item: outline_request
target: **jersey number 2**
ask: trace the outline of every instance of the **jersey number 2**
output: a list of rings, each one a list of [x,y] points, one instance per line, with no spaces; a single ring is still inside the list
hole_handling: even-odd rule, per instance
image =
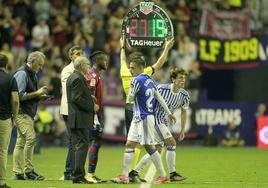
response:
[[[151,89],[147,89],[145,94],[148,98],[149,97],[146,101],[146,106],[149,112],[153,112],[153,106],[152,102],[154,98],[154,89],[150,88]]]

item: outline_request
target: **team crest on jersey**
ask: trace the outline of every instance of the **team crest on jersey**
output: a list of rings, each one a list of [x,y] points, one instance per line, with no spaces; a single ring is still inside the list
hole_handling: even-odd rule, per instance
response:
[[[94,87],[96,84],[96,80],[95,79],[91,79],[90,84],[91,87]]]

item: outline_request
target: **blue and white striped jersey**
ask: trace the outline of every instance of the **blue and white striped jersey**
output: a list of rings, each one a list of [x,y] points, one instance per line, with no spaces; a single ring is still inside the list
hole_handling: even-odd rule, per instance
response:
[[[158,91],[164,99],[170,111],[173,113],[175,109],[181,108],[186,109],[188,109],[189,105],[189,98],[190,100],[189,93],[184,89],[180,89],[178,93],[174,93],[172,90],[173,84],[161,84],[157,86]],[[162,124],[168,125],[169,123],[168,117],[166,113],[162,107],[159,102],[156,102],[155,115],[155,122],[157,125]]]
[[[154,81],[152,78],[145,74],[142,74],[132,79],[131,83],[131,87],[129,93],[129,100],[134,99],[134,107],[133,112],[134,110],[133,121],[137,122],[144,119],[147,115],[154,115],[154,109],[156,101],[155,94],[156,89]]]

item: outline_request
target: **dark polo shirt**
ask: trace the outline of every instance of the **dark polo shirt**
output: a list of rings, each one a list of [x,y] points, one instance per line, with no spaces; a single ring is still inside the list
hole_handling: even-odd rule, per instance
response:
[[[18,90],[16,79],[10,74],[7,73],[0,69],[0,118],[1,120],[5,120],[11,118],[12,116],[12,111],[11,94],[13,92],[17,92]]]

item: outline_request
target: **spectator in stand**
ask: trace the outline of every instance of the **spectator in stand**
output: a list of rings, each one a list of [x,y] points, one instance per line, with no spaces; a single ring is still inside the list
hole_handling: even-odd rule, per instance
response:
[[[10,45],[7,43],[3,43],[0,53],[4,55],[8,58],[8,62],[7,69],[9,72],[13,72],[14,70],[14,57],[10,49]]]
[[[33,27],[32,34],[32,38],[31,45],[33,49],[33,50],[37,50],[44,46],[47,40],[48,42],[50,33],[49,28],[44,18],[40,17],[38,20],[38,24]]]
[[[47,0],[37,0],[34,4],[34,10],[36,14],[36,19],[39,20],[41,18],[45,20],[45,21],[49,21],[48,20],[50,16],[50,2]]]
[[[195,43],[191,41],[190,40],[190,39],[186,34],[182,32],[183,33],[179,33],[176,39],[177,39],[177,49],[173,49],[171,52],[171,56],[170,58],[171,64],[172,64],[177,67],[181,68],[189,72],[189,91],[191,95],[192,101],[192,102],[196,102],[198,100],[199,90],[199,77],[201,76],[201,72],[199,68],[199,64],[197,60],[196,61],[197,51],[197,47]]]
[[[9,8],[4,6],[0,6],[0,45],[2,45],[4,43],[8,43],[10,46],[12,43],[12,31],[14,23],[14,21],[12,17],[12,13],[10,9]]]
[[[13,8],[14,8],[13,11],[13,16],[16,17],[20,17],[22,19],[22,23],[27,25],[29,21],[30,18],[33,17],[34,13],[32,12],[31,3],[29,0],[17,0]]]
[[[161,69],[154,73],[155,74],[151,77],[156,81],[156,84],[164,84],[169,82],[169,77],[167,73],[166,74],[167,70],[168,69],[164,68],[162,69]]]
[[[63,55],[61,52],[61,50],[59,46],[53,46],[51,50],[50,60],[50,64],[53,65],[57,66],[59,69],[63,69],[64,66]]]
[[[110,54],[111,64],[111,66],[113,66],[117,68],[117,70],[120,66],[120,42],[119,44],[120,32],[118,30],[114,29],[111,31],[110,37],[105,45],[105,51]]]
[[[12,52],[14,56],[14,68],[17,69],[22,63],[25,60],[26,56],[26,48],[25,50],[26,36],[28,35],[28,31],[25,24],[22,23],[21,17],[17,16],[14,20],[15,20],[14,30],[12,34],[13,38],[13,41]]]
[[[77,45],[81,46],[82,49],[85,56],[89,58],[90,55],[93,49],[92,48],[92,37],[89,35],[87,36],[82,33],[83,32],[78,31],[73,41],[74,44]]]
[[[260,0],[247,0],[247,6],[251,14],[250,21],[250,28],[252,32],[252,35],[256,35],[261,34],[262,24],[260,18],[260,11],[261,9],[260,4],[261,6]]]
[[[95,0],[95,1],[91,7],[90,14],[94,19],[101,20],[104,18],[105,14],[107,11],[107,9],[105,5],[99,0]]]
[[[88,4],[84,3],[80,5],[80,7],[82,14],[80,18],[80,24],[81,28],[80,28],[83,34],[86,35],[91,35],[93,32],[93,24],[94,20],[93,19],[90,15],[90,9]]]
[[[56,65],[52,65],[50,68],[49,66],[50,78],[49,88],[50,87],[48,94],[51,95],[56,99],[60,99],[61,97],[61,83],[60,74],[60,70]]]
[[[67,1],[63,0],[53,0],[52,2],[51,0],[50,12],[50,16],[54,17],[60,14],[62,14],[67,17],[68,15],[68,7],[65,5],[67,5]],[[67,10],[67,15],[66,13]],[[66,18],[66,22],[67,20]]]
[[[219,1],[218,4],[218,8],[221,10],[230,11],[231,9],[230,3],[229,0],[221,0],[223,1]]]
[[[161,1],[163,0],[154,0],[155,4],[156,4],[162,8],[162,9],[166,11],[166,12],[169,16],[172,21],[176,21],[177,18],[176,17],[173,10],[174,10],[174,8],[176,4],[176,1],[178,0]],[[133,6],[129,8],[131,8],[134,6],[132,5]]]
[[[197,56],[197,47],[195,43],[191,41],[189,37],[185,34],[184,36],[183,34],[176,37],[177,47],[177,49],[173,50],[172,51],[171,55],[171,59],[170,59],[175,66],[182,68],[187,71],[190,71],[192,68],[193,63],[195,63]]]
[[[61,85],[60,72],[59,68],[55,65],[51,65],[47,67],[46,66],[44,73],[45,73],[43,77],[41,78],[40,82],[40,86],[44,86],[46,85],[48,89],[48,95],[52,95],[55,99],[60,99],[61,97]]]
[[[109,74],[105,77],[104,82],[103,94],[103,98],[107,101],[114,102],[119,102],[123,100],[123,91],[122,89],[120,80],[117,75],[118,75],[118,73],[115,67],[111,67],[109,71]]]
[[[198,10],[201,11],[207,9],[216,9],[216,1],[204,0],[198,0],[197,3]]]
[[[256,113],[255,114],[256,117],[263,116],[263,115],[267,115],[268,113],[267,108],[265,103],[261,103],[259,104],[258,104]]]
[[[107,15],[110,16],[113,14],[114,14],[114,13],[118,8],[123,6],[123,2],[120,0],[111,0],[107,6]]]
[[[241,138],[240,133],[237,129],[236,124],[235,126],[234,122],[230,122],[228,125],[228,127],[224,134],[223,138],[221,142],[222,145],[228,147],[234,147],[243,146],[245,145],[245,141]]]
[[[63,54],[62,56],[61,49],[58,47],[60,46],[53,46],[51,50],[51,52],[50,63],[56,66],[60,69],[63,69],[64,65]]]
[[[106,40],[106,31],[104,26],[104,22],[103,19],[96,19],[94,23],[93,38],[94,42],[93,43],[93,48],[94,50],[98,50],[103,51],[104,49],[105,44]]]
[[[120,45],[119,41],[121,34],[121,29],[122,21],[125,11],[124,7],[118,7],[116,10],[109,19],[108,24],[108,29],[109,37],[107,42],[105,46],[105,51],[109,53],[110,54],[111,64],[117,68],[121,67],[120,66]]]
[[[190,21],[191,13],[189,7],[187,5],[185,0],[179,0],[177,5],[175,5],[174,9],[175,7],[174,13],[177,21],[181,22],[186,26],[184,27],[188,27],[188,22]]]
[[[118,30],[119,32],[121,31],[121,27],[123,19],[125,12],[125,11],[124,7],[118,7],[116,10],[111,16],[108,21],[109,26],[108,30],[110,30],[107,32],[111,33],[114,30]]]
[[[197,1],[199,0],[193,0],[189,1],[189,6],[191,14],[191,17],[189,23],[189,28],[188,32],[191,37],[191,39],[197,39],[197,38],[199,35],[199,26],[201,21],[202,13],[198,8],[198,4]]]
[[[62,14],[58,14],[53,24],[52,23],[52,28],[53,44],[59,46],[59,47],[63,47],[66,42],[66,38],[68,34],[68,24],[66,20],[65,19]]]
[[[261,0],[260,3],[260,10],[259,12],[260,16],[260,20],[263,26],[263,34],[264,34],[268,35],[268,10],[267,12],[268,8],[268,3],[265,1]]]

